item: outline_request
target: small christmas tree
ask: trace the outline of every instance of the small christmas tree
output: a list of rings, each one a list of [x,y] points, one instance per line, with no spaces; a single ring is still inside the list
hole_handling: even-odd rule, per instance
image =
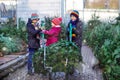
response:
[[[55,72],[61,72],[72,73],[73,71],[72,69],[78,64],[79,60],[79,57],[80,59],[82,58],[78,56],[80,55],[80,53],[78,47],[73,43],[72,42],[68,42],[64,40],[60,41],[48,47],[47,46],[46,52],[47,50],[46,54],[46,58],[45,65],[51,67],[52,67],[52,71]],[[35,53],[33,60],[34,60],[34,64],[35,72],[38,73],[46,73],[46,70],[44,68],[44,59],[43,55],[44,57],[44,51],[42,47],[38,52]]]

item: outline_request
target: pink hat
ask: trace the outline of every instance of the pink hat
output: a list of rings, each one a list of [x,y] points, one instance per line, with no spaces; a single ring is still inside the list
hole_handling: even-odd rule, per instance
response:
[[[62,21],[62,18],[55,18],[51,21],[56,25],[60,25]]]

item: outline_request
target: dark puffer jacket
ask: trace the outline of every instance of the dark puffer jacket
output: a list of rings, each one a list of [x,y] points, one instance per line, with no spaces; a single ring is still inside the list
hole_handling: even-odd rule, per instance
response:
[[[76,45],[80,48],[81,48],[82,44],[82,28],[83,24],[82,21],[79,20],[76,24],[76,29],[71,31],[73,32],[77,35],[76,36],[73,40],[72,38],[73,43],[74,41]],[[69,42],[69,33],[68,29],[70,26],[70,21],[67,27],[67,38]]]
[[[28,48],[33,48],[38,49],[40,47],[40,43],[38,42],[40,42],[38,38],[37,40],[37,35],[42,31],[40,30],[35,30],[35,28],[33,24],[32,23],[31,19],[29,19],[27,24],[27,28],[28,38]]]

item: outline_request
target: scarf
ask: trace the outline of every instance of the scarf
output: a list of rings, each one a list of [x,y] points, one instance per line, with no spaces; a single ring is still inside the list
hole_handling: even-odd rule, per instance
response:
[[[69,23],[72,24],[72,40],[75,40],[76,36],[75,29],[76,31],[76,25],[79,20],[78,18],[77,20],[73,21],[71,19]]]

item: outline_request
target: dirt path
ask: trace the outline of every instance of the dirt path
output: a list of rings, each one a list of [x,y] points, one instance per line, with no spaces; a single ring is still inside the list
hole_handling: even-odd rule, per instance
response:
[[[80,73],[81,71],[82,80],[103,80],[102,75],[102,73],[100,69],[93,69],[93,66],[97,64],[98,62],[98,61],[94,55],[92,51],[88,46],[84,45],[82,47],[82,51],[83,65],[82,63],[80,67],[81,67]]]

